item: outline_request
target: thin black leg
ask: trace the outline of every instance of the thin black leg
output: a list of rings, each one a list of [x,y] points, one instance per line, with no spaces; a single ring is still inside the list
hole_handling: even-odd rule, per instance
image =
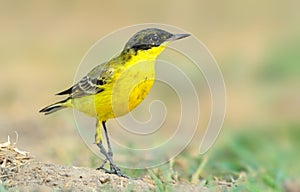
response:
[[[106,171],[105,172],[118,175],[119,176],[126,177],[124,178],[129,178],[129,177],[122,173],[122,172],[118,166],[114,163],[113,158],[113,154],[109,139],[109,138],[106,127],[105,122],[104,120],[102,123],[102,126],[104,130],[107,143],[108,149],[108,153],[105,149],[102,143],[102,141],[96,143],[98,147],[99,148],[101,153],[105,156],[105,159],[103,163],[96,169],[102,169]],[[104,166],[107,161],[110,163],[110,171],[104,169]],[[99,127],[97,127],[98,131],[97,133],[99,134]],[[97,135],[96,133],[96,137],[97,138]],[[96,125],[99,126],[99,124]],[[98,140],[96,139],[96,141]],[[98,137],[99,139],[99,136]]]
[[[104,121],[102,121],[102,125],[104,130],[105,136],[107,142],[108,150],[108,154],[111,158],[112,160],[113,158],[113,153],[110,142],[106,127],[106,122]]]
[[[105,156],[108,156],[104,154],[106,154],[106,150],[104,148],[102,144],[102,129],[100,122],[101,121],[97,121],[96,124],[95,142],[100,149],[100,151],[105,157],[104,161],[103,162],[97,169],[98,170],[102,170],[100,169],[107,171],[104,167],[107,161],[107,157]],[[101,143],[101,144],[98,145],[98,143]],[[102,145],[101,148],[99,145]]]
[[[97,147],[98,146],[100,150],[100,151],[105,157],[104,161],[103,162],[96,170],[104,170],[106,173],[108,170],[104,168],[104,167],[108,160],[106,156],[102,150],[104,150],[105,152],[106,154],[106,152],[101,142],[102,147],[100,147],[99,146],[97,143]]]

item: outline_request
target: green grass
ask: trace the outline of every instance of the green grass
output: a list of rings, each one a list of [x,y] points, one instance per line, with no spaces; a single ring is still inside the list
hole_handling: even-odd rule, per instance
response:
[[[213,174],[212,175],[226,179],[230,179],[228,177],[238,178],[241,173],[245,173],[244,183],[242,182],[237,185],[237,189],[243,189],[247,191],[282,191],[283,183],[288,180],[298,176],[297,173],[300,173],[300,167],[297,162],[300,158],[300,154],[298,148],[300,145],[300,139],[299,141],[300,132],[299,125],[290,125],[292,126],[280,127],[273,127],[268,129],[258,128],[248,128],[237,132],[224,135],[224,140],[218,143],[208,155],[210,156],[210,160],[207,164],[205,171],[207,175]]]
[[[203,156],[193,156],[186,151],[169,163],[147,172],[155,182],[158,191],[172,191],[172,187],[171,183],[182,182],[186,182],[193,183],[199,186],[204,186],[211,190],[221,191],[228,189],[224,185],[231,186],[229,191],[283,191],[283,184],[287,181],[295,178],[299,179],[300,167],[298,162],[300,158],[300,154],[298,148],[300,145],[300,125],[292,125],[283,127],[273,127],[267,128],[259,127],[255,128],[247,127],[238,131],[225,130],[220,136],[218,142],[214,145],[213,149]],[[134,171],[126,170],[127,174],[136,176],[145,174],[145,171]]]
[[[1,184],[0,185],[0,192],[6,192],[7,191],[6,187]]]

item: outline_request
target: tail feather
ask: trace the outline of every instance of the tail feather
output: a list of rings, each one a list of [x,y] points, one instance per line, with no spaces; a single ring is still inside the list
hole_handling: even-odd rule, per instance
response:
[[[63,100],[48,106],[44,108],[39,111],[40,113],[44,113],[46,115],[50,114],[57,111],[68,107],[67,105],[67,101],[68,102],[70,98],[66,98],[68,99]]]

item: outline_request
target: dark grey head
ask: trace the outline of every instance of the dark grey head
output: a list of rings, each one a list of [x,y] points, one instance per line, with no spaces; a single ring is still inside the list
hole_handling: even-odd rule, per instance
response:
[[[133,35],[126,44],[124,49],[126,50],[133,49],[134,51],[151,49],[150,48],[159,46],[165,42],[169,41],[173,41],[179,39],[180,39],[191,35],[187,34],[172,34],[166,31],[156,28],[148,28],[140,31]]]

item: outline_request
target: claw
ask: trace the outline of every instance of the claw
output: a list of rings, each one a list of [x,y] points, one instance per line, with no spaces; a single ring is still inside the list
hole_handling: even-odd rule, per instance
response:
[[[118,175],[118,176],[126,178],[130,179],[129,178],[127,175],[123,174],[121,170],[115,165],[112,166],[111,164],[110,170],[108,170],[104,168],[104,164],[103,164],[96,169],[97,170],[104,170],[105,172],[105,173]]]
[[[104,169],[106,168],[99,166],[101,167],[96,168],[96,170],[102,170],[106,173],[110,171],[106,169]]]
[[[104,166],[108,160],[107,158],[106,158],[101,165],[97,168],[95,169],[98,170],[106,170],[104,167]]]
[[[116,175],[126,178],[130,178],[128,176],[122,173],[121,169],[114,164],[110,164],[110,170],[112,171],[109,171],[113,174],[117,174]]]
[[[114,174],[120,177],[123,177],[129,179],[129,176],[126,175],[120,171],[115,171],[117,170],[113,171],[110,171],[106,170],[105,172],[110,174]]]

